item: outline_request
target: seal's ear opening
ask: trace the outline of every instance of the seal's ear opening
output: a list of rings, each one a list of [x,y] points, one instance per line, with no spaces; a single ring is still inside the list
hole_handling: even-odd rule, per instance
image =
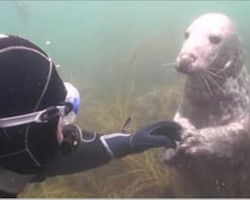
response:
[[[0,38],[0,91],[1,95],[0,102],[0,118],[3,118],[31,113],[45,109],[48,107],[57,105],[64,101],[66,94],[66,89],[56,70],[54,65],[49,57],[39,48],[27,40],[19,37],[9,36],[10,37]],[[39,124],[33,123],[6,128],[0,128],[0,162],[3,167],[18,173],[31,173],[54,157],[57,151],[58,144],[56,135],[58,122],[59,118],[57,117],[48,122]]]

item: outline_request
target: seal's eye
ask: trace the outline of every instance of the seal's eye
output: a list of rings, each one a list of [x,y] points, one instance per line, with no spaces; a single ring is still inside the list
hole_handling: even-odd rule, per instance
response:
[[[184,34],[184,36],[185,40],[189,38],[190,33],[186,31]]]
[[[209,36],[209,41],[213,44],[219,44],[221,41],[223,39],[219,36],[218,36],[213,35]]]

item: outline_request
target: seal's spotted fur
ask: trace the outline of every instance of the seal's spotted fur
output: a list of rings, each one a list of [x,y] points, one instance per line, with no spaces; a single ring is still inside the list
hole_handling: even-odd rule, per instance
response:
[[[177,167],[181,177],[182,177],[185,196],[198,197],[250,197],[250,141],[249,126],[250,128],[249,115],[250,104],[249,97],[249,77],[243,64],[241,43],[232,21],[222,14],[206,14],[194,21],[186,31],[184,44],[177,59],[178,64],[177,69],[182,72],[188,74],[182,100],[174,119],[184,127],[181,141],[175,153],[172,156],[166,151],[166,161],[169,165],[173,164]]]

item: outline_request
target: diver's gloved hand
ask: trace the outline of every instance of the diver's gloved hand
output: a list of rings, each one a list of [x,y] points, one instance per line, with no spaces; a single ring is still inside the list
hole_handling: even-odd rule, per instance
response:
[[[104,146],[109,153],[113,158],[120,158],[129,154],[139,153],[148,149],[156,147],[176,148],[176,141],[179,141],[181,139],[180,134],[181,130],[181,126],[175,122],[169,121],[160,121],[145,127],[133,134],[117,133],[106,135],[101,136],[100,138]]]

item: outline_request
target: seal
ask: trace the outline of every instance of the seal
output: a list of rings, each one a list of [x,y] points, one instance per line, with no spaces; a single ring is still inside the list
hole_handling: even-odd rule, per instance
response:
[[[185,39],[181,50],[177,58],[177,70],[187,75],[183,96],[181,102],[175,115],[174,120],[182,125],[183,129],[182,134],[182,139],[175,151],[167,150],[165,154],[165,161],[168,166],[174,166],[181,178],[181,185],[178,184],[179,190],[183,190],[180,196],[189,197],[250,197],[250,136],[249,132],[250,128],[249,115],[250,104],[249,89],[249,76],[243,62],[243,53],[241,41],[237,33],[235,25],[227,16],[218,13],[210,13],[202,16],[195,20],[188,28],[185,33]]]

